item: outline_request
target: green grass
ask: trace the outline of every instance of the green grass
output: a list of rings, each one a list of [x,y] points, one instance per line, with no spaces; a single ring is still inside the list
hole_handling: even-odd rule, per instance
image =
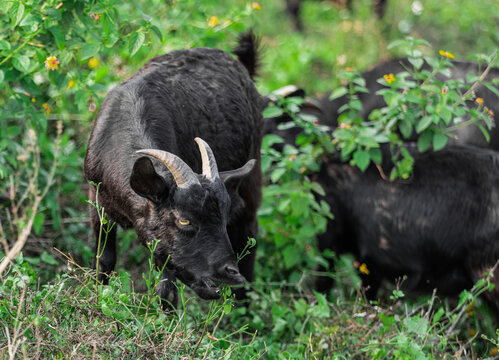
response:
[[[489,330],[479,325],[489,315],[476,298],[479,287],[461,297],[459,304],[452,306],[436,297],[421,298],[416,302],[404,302],[402,291],[393,291],[389,301],[382,306],[367,304],[361,296],[352,296],[346,282],[329,297],[311,291],[305,283],[255,283],[249,295],[250,303],[247,307],[233,302],[230,297],[230,290],[226,289],[221,300],[209,302],[201,302],[183,286],[179,287],[181,303],[176,313],[166,313],[160,309],[159,300],[154,294],[154,286],[145,293],[133,291],[133,284],[127,272],[122,271],[112,277],[108,286],[96,285],[92,272],[80,268],[69,258],[70,270],[59,276],[49,284],[41,285],[37,283],[37,274],[19,257],[0,288],[0,318],[5,338],[0,351],[1,358],[23,358],[30,359],[61,358],[96,359],[119,358],[131,359],[244,358],[292,359],[296,358],[373,359],[393,358],[402,359],[450,359],[471,354],[485,354],[493,350],[499,340],[484,340],[479,337],[479,332]],[[340,270],[335,276],[345,277]]]

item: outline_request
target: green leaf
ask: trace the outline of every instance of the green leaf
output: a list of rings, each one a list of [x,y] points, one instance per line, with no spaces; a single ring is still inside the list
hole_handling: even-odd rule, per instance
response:
[[[3,70],[0,70],[0,85],[4,80],[5,76]]]
[[[283,143],[284,141],[280,136],[273,134],[268,134],[263,137],[262,144],[262,148],[265,149],[269,148],[270,147],[275,144],[279,143]]]
[[[372,161],[378,164],[381,164],[382,160],[382,153],[380,149],[371,149],[369,152],[370,157]]]
[[[400,98],[401,94],[396,91],[391,90],[384,92],[383,95],[382,95],[385,101],[385,102],[388,106],[389,107],[394,107],[396,106],[398,101]]]
[[[315,182],[310,182],[312,183],[309,183],[311,189],[316,193],[322,196],[325,196],[325,193],[322,187],[319,183]]]
[[[24,259],[24,257],[22,252],[20,252],[18,256],[16,258],[16,262],[19,266],[20,265],[23,263]]]
[[[483,125],[479,124],[476,124],[483,134],[487,142],[490,142],[490,137],[489,132],[485,129]]]
[[[109,316],[109,317],[112,316],[112,312],[110,308],[108,307],[106,303],[102,303],[101,305],[101,309],[104,315]]]
[[[293,245],[289,245],[284,249],[283,254],[284,262],[286,269],[289,269],[300,262],[301,260],[301,256],[298,252],[297,246]]]
[[[49,29],[53,36],[55,40],[57,46],[60,51],[64,50],[65,44],[65,37],[59,27],[54,26]]]
[[[436,132],[438,133],[434,133],[433,138],[433,147],[435,151],[437,151],[443,148],[446,144],[448,140],[448,138],[446,135]]]
[[[33,225],[34,232],[39,235],[41,232],[45,218],[44,214],[42,213],[37,213],[34,218]]]
[[[365,151],[358,149],[353,155],[353,159],[361,171],[364,172],[367,168],[370,162],[370,154]]]
[[[102,34],[101,36],[101,40],[104,46],[108,48],[112,47],[119,39],[119,35],[117,33],[113,32],[109,34]]]
[[[25,7],[20,1],[18,2],[14,2],[8,11],[11,18],[11,20],[14,25],[14,27],[18,25],[20,21],[21,21],[24,14]]]
[[[152,31],[158,38],[162,43],[163,41],[163,36],[161,31],[157,26],[153,25],[150,27]]]
[[[430,145],[433,138],[432,133],[431,131],[426,131],[418,137],[418,139],[417,144],[419,152],[424,152],[430,148]]]
[[[30,60],[27,56],[23,55],[15,56],[12,62],[13,66],[18,70],[24,73],[27,73],[29,70]]]
[[[392,49],[392,48],[408,44],[406,40],[399,39],[401,40],[396,40],[390,43],[387,47],[388,50]]]
[[[94,56],[98,53],[100,49],[100,45],[98,43],[92,42],[93,43],[88,43],[82,46],[80,54],[80,61],[82,61],[90,58]]]
[[[379,143],[374,139],[374,137],[359,136],[355,139],[358,144],[363,146],[367,148],[377,148],[379,147]]]
[[[432,122],[432,117],[428,116],[425,116],[416,124],[415,128],[417,133],[420,134],[430,126]]]
[[[360,77],[359,78],[355,78],[353,81],[353,82],[361,87],[365,88],[366,86],[366,82],[364,78]]]
[[[329,97],[329,100],[333,100],[343,96],[347,94],[348,93],[348,89],[347,88],[342,86],[342,87],[337,88],[333,91]]]
[[[488,82],[484,82],[483,85],[485,86],[491,91],[498,97],[499,97],[499,89],[496,88],[496,87],[489,83]]]
[[[313,315],[314,315],[319,318],[329,318],[330,316],[330,309],[326,298],[325,295],[314,291],[314,295],[316,296],[318,304],[312,308]]]
[[[10,43],[4,40],[0,40],[0,50],[10,50],[11,48],[11,47]]]
[[[280,116],[284,113],[283,109],[277,106],[269,106],[262,112],[262,116],[265,118],[272,118]]]
[[[141,32],[134,32],[130,37],[128,45],[130,56],[132,56],[141,48],[143,44],[145,39],[145,35]]]
[[[420,46],[422,45],[427,47],[431,47],[431,44],[427,41],[423,39],[415,39],[414,42],[415,45],[420,45]]]
[[[424,62],[422,58],[410,57],[408,59],[410,63],[414,66],[415,69],[419,70],[422,66]]]
[[[402,134],[403,137],[407,139],[408,138],[412,135],[412,124],[408,121],[401,121],[399,124],[399,129]]]
[[[273,183],[277,182],[280,178],[286,171],[286,169],[284,168],[276,168],[271,174],[270,178]]]
[[[425,336],[428,330],[428,320],[425,318],[420,318],[416,316],[414,317],[410,317],[407,322],[407,330],[416,334],[421,338]]]
[[[446,125],[449,125],[452,119],[452,113],[450,109],[446,106],[443,106],[440,110],[440,115]]]
[[[10,137],[14,137],[20,134],[21,132],[21,128],[17,126],[9,126],[7,129],[7,133],[9,136]]]
[[[54,265],[55,266],[59,264],[58,261],[53,258],[53,256],[48,253],[44,251],[40,256],[41,261],[42,261],[50,265]]]
[[[444,309],[441,306],[435,314],[433,318],[432,324],[436,324],[439,320],[445,313]]]

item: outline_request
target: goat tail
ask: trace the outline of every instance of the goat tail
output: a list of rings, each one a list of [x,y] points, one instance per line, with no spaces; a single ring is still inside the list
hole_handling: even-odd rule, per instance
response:
[[[233,52],[237,57],[240,62],[245,66],[249,73],[253,79],[256,75],[260,64],[259,53],[260,40],[256,37],[251,28],[250,30],[239,35],[238,44],[234,49]]]

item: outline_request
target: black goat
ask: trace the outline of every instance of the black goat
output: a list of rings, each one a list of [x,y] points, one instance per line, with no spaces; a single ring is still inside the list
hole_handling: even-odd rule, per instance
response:
[[[369,298],[374,300],[382,279],[394,280],[404,275],[409,276],[403,288],[424,293],[436,287],[442,295],[454,295],[469,287],[499,260],[499,152],[462,145],[469,144],[499,150],[499,133],[496,126],[491,130],[491,143],[486,143],[483,134],[474,127],[469,126],[461,130],[454,144],[440,151],[420,154],[412,145],[406,145],[415,159],[414,173],[408,182],[389,182],[383,179],[378,170],[373,164],[363,173],[357,168],[341,162],[336,154],[326,156],[319,172],[311,177],[323,186],[326,200],[335,216],[328,224],[327,232],[319,237],[320,250],[330,249],[339,254],[349,252],[366,264],[371,273],[362,277]],[[371,93],[358,95],[363,106],[362,117],[366,120],[372,110],[385,106],[383,97],[373,94],[384,86],[375,81],[387,73],[404,71],[404,61],[394,60],[362,74]],[[317,101],[306,100],[300,112],[318,117],[319,124],[330,126],[333,131],[338,125],[338,109],[347,102],[347,97],[331,100],[327,96]],[[299,129],[295,127],[279,130],[278,125],[290,121],[289,115],[264,120],[265,133],[274,133],[284,138],[286,143],[294,144]],[[498,98],[491,90],[482,86],[476,89],[476,95],[483,98],[486,105],[494,111],[494,120],[498,120]],[[456,62],[452,77],[465,79],[468,73],[479,73],[476,63]],[[489,302],[499,313],[499,270],[495,269],[494,276],[495,290],[486,294]],[[319,290],[325,291],[333,285],[332,278],[320,277],[317,284]],[[382,146],[385,172],[392,166],[387,148]],[[499,78],[499,69],[493,68],[486,79]],[[294,89],[286,95],[304,96],[303,92]],[[329,266],[335,266],[332,259]]]
[[[360,262],[366,263],[370,275],[363,275],[363,284],[368,287],[366,294],[369,299],[375,298],[382,279],[393,281],[397,278],[406,275],[408,280],[402,285],[404,289],[420,292],[431,292],[435,287],[441,295],[456,295],[464,289],[469,288],[488,270],[492,268],[499,259],[499,152],[473,147],[452,145],[437,152],[418,153],[415,147],[407,146],[415,159],[414,171],[409,181],[391,182],[382,179],[377,168],[372,164],[364,173],[332,156],[325,160],[319,173],[312,177],[322,185],[326,194],[325,198],[336,218],[328,223],[327,231],[319,237],[319,250],[331,249],[338,254],[352,252]],[[492,280],[496,288],[485,295],[495,310],[499,310],[499,268],[495,268]],[[327,277],[319,277],[318,290],[325,291],[333,285],[333,280]]]
[[[252,32],[240,35],[239,45],[234,51],[238,57],[239,62],[222,50],[206,48],[179,50],[154,58],[135,74],[108,93],[99,112],[91,134],[85,160],[85,175],[88,180],[101,184],[98,197],[110,220],[125,228],[134,228],[140,241],[145,245],[159,239],[154,255],[155,265],[164,270],[161,283],[156,290],[163,300],[163,305],[177,303],[177,292],[174,282],[176,277],[190,287],[203,299],[218,298],[218,288],[213,281],[235,285],[252,279],[255,248],[237,264],[235,254],[241,252],[250,237],[256,237],[257,231],[256,211],[261,201],[261,180],[260,153],[262,121],[261,117],[262,99],[256,90],[250,74],[255,74],[257,59],[256,41]],[[109,233],[99,265],[102,272],[100,279],[105,283],[116,262],[116,228]],[[100,226],[97,212],[92,207],[90,213],[92,227],[97,240]],[[95,200],[95,188],[90,188],[90,199]]]

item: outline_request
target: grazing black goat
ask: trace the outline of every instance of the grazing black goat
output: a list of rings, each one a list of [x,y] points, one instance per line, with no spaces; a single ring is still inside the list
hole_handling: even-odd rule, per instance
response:
[[[175,51],[152,59],[134,75],[111,90],[104,100],[91,133],[85,160],[85,173],[87,180],[100,184],[98,199],[110,219],[124,228],[134,228],[140,241],[145,245],[159,240],[153,256],[157,269],[164,269],[161,282],[156,289],[164,304],[177,304],[177,290],[174,284],[176,277],[190,287],[203,299],[218,298],[218,287],[214,282],[237,284],[252,280],[255,249],[237,264],[235,254],[242,251],[250,237],[256,237],[257,229],[256,212],[261,200],[261,179],[260,156],[262,121],[261,113],[262,99],[256,90],[251,75],[255,74],[257,61],[257,44],[253,34],[249,32],[240,36],[238,47],[234,51],[238,60],[220,49],[202,48]],[[109,234],[99,264],[101,272],[100,279],[105,283],[116,262],[116,226]],[[90,212],[92,227],[97,240],[100,226],[97,212],[91,207]],[[96,191],[91,187],[90,198],[95,201]]]

